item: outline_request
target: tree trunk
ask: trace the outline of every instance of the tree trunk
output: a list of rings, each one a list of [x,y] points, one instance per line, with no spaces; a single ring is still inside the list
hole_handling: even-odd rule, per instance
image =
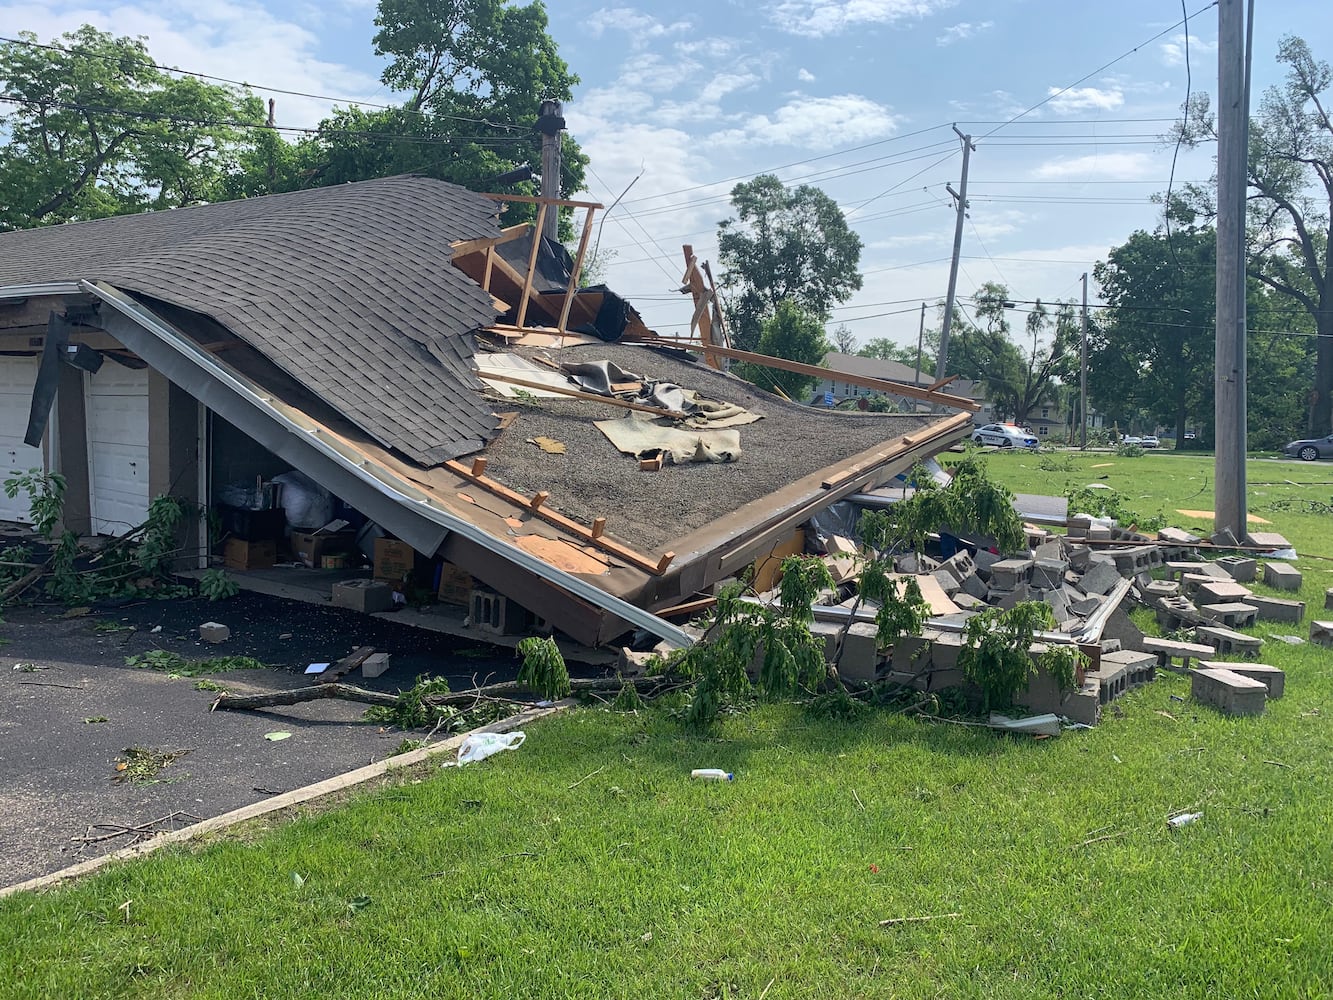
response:
[[[1175,447],[1180,450],[1183,446],[1185,440],[1186,404],[1183,390],[1179,395],[1177,400],[1175,430]]]
[[[1333,296],[1325,296],[1319,312],[1315,315],[1317,338],[1313,404],[1311,417],[1312,425],[1308,430],[1311,437],[1321,437],[1333,432],[1333,351]]]

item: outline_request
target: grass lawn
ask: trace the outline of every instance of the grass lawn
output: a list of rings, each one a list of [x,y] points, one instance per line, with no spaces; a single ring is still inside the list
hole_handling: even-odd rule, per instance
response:
[[[1259,718],[1231,719],[1188,701],[1188,680],[1171,674],[1121,700],[1098,728],[1041,742],[876,713],[854,723],[815,719],[797,706],[769,705],[727,720],[718,739],[691,738],[664,714],[582,710],[534,726],[524,747],[462,770],[423,770],[414,781],[359,794],[341,808],[252,827],[235,837],[118,866],[61,890],[0,901],[0,997],[734,997],[1319,997],[1333,995],[1333,651],[1270,641],[1262,659],[1288,670],[1287,694]],[[1037,455],[995,457],[990,471],[1008,485],[1043,493],[1102,474],[1145,510],[1212,507],[1207,461],[1186,456],[1076,458],[1079,469],[1043,473]],[[1275,499],[1329,500],[1333,487],[1255,487],[1253,507],[1304,551],[1333,556],[1331,516],[1263,509]],[[1252,482],[1333,480],[1330,467],[1251,463]],[[1303,558],[1308,618],[1320,616],[1333,562]],[[735,770],[732,784],[691,782],[692,766]],[[1165,817],[1183,809],[1203,812],[1201,821],[1171,832]],[[1261,627],[1258,634],[1307,634],[1305,624]],[[880,920],[929,915],[940,919],[882,927]]]

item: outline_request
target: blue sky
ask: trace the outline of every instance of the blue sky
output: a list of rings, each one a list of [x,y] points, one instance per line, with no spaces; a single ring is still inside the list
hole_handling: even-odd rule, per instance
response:
[[[770,0],[619,4],[600,0],[550,0],[551,34],[582,83],[565,111],[571,130],[592,158],[587,194],[608,204],[633,180],[635,185],[607,220],[601,236],[609,283],[636,302],[650,324],[666,332],[689,322],[688,300],[673,291],[681,271],[681,243],[691,242],[704,260],[715,257],[715,224],[727,214],[726,194],[737,180],[765,171],[818,185],[841,204],[866,245],[862,261],[866,287],[833,315],[862,340],[884,336],[914,344],[920,303],[944,296],[953,227],[945,183],[957,184],[961,158],[951,122],[977,136],[958,290],[964,301],[982,281],[1003,280],[1016,300],[1077,296],[1080,275],[1134,229],[1155,227],[1157,211],[1148,198],[1167,187],[1173,148],[1161,141],[1187,92],[1182,7],[1171,0],[1123,0],[1113,5],[1072,0]],[[360,0],[180,3],[103,0],[0,2],[4,33],[27,29],[47,40],[86,21],[119,34],[146,35],[153,57],[169,65],[246,80],[261,94],[265,85],[352,101],[389,101],[372,48],[374,4]],[[1326,0],[1271,0],[1258,4],[1253,60],[1256,95],[1281,77],[1274,58],[1281,34],[1300,33],[1320,57],[1333,62],[1333,26]],[[1217,10],[1188,2],[1191,76],[1194,88],[1215,91]],[[329,100],[277,95],[280,123],[312,126],[332,107]],[[1181,152],[1176,182],[1208,179],[1212,151]],[[1044,100],[1044,105],[1006,126],[1006,121]]]

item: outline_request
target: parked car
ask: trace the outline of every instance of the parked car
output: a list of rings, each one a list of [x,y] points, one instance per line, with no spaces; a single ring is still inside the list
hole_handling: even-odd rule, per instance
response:
[[[1288,443],[1283,450],[1286,455],[1306,461],[1314,461],[1321,458],[1333,458],[1333,435],[1323,438],[1299,440]]]
[[[1155,449],[1160,447],[1160,442],[1157,436],[1153,435],[1145,435],[1140,442],[1142,448],[1149,449]]]
[[[972,441],[979,445],[990,445],[1003,448],[1016,447],[1034,449],[1039,448],[1039,441],[1036,436],[1015,425],[995,423],[982,426],[973,432]]]
[[[1142,446],[1144,440],[1138,436],[1128,435],[1121,438],[1122,443],[1126,445],[1137,445]]]

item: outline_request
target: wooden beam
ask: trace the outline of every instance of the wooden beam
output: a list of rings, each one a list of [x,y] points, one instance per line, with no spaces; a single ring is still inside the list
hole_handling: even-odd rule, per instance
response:
[[[541,241],[540,233],[542,232],[547,210],[547,205],[543,203],[539,207],[537,219],[533,232],[526,274],[524,275],[521,299],[516,322],[521,329],[524,325],[528,306],[531,296],[536,263],[538,258]]]
[[[557,326],[558,331],[561,335],[565,333],[574,295],[578,284],[580,272],[589,242],[592,230],[592,220],[595,210],[589,207],[586,214],[581,238]]]
[[[450,245],[454,256],[461,256],[494,247],[523,237],[530,227],[527,223],[509,227],[501,231],[500,235],[456,242]]]
[[[820,379],[832,377],[849,384],[940,404],[956,409],[974,413],[980,409],[980,404],[966,398],[935,392],[908,384],[834,371],[830,369],[760,354],[712,345],[705,345],[692,349],[702,352],[814,377]],[[640,342],[656,346],[679,347],[679,343],[654,336]]]
[[[604,396],[570,388],[556,386],[489,371],[478,371],[476,376],[484,380],[498,381],[552,392],[566,396],[671,418],[678,420],[685,419],[687,415],[681,412],[658,407],[635,403],[614,397]]]
[[[544,494],[542,503],[534,508],[531,499],[484,475],[474,475],[469,467],[455,460],[444,462],[445,467],[458,476],[526,511],[569,534],[615,556],[639,569],[655,575],[662,575],[675,557],[673,552],[663,553],[656,561],[610,539],[600,530],[595,531],[546,507],[544,501],[550,494]]]
[[[601,203],[548,198],[511,194],[483,193],[482,196],[500,202],[546,205],[560,207],[601,209],[605,206]]]

